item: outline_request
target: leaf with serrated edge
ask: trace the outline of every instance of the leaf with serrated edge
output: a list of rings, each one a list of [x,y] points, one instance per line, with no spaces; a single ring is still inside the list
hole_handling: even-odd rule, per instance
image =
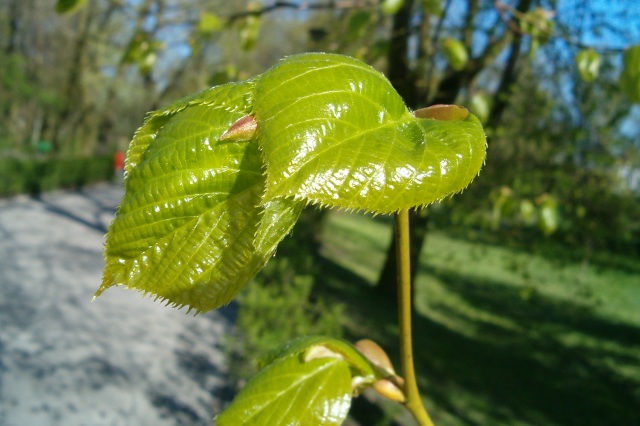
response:
[[[341,425],[346,418],[351,402],[351,376],[348,365],[345,361],[333,358],[318,358],[306,362],[295,356],[289,356],[271,364],[259,372],[235,398],[232,403],[216,418],[216,426],[257,425],[281,426],[288,425]]]
[[[306,54],[286,58],[256,80],[254,111],[267,170],[265,202],[281,197],[291,197],[326,206],[380,213],[389,213],[408,208],[426,205],[464,189],[479,172],[485,157],[486,139],[480,122],[472,114],[461,120],[441,120],[415,117],[406,107],[387,79],[374,69],[352,58],[330,54]]]
[[[125,169],[125,196],[107,235],[105,254],[107,263],[97,295],[112,285],[122,285],[151,294],[176,306],[186,306],[199,312],[224,305],[263,267],[282,238],[291,230],[305,204],[310,203],[378,213],[390,213],[402,209],[427,205],[465,188],[478,173],[484,160],[486,143],[480,122],[465,110],[441,106],[411,113],[383,75],[354,58],[330,54],[306,54],[287,58],[262,75],[248,81],[218,86],[184,99],[163,110],[152,113],[136,133],[128,151]]]
[[[361,354],[352,344],[344,340],[323,336],[304,336],[285,343],[274,349],[268,352],[257,361],[257,365],[259,369],[263,368],[278,359],[287,356],[300,355],[309,360],[309,351],[317,347],[323,347],[332,352],[334,357],[345,360],[351,367],[357,375],[374,377],[375,373],[368,359]]]
[[[217,87],[179,102],[164,110],[151,115],[132,141],[127,158],[125,195],[107,236],[105,253],[107,262],[98,295],[111,285],[122,285],[151,294],[177,306],[186,306],[197,311],[204,311],[226,304],[264,266],[280,240],[288,233],[297,219],[303,204],[284,199],[261,205],[264,183],[261,156],[257,140],[225,142],[219,138],[232,124],[250,111],[251,82]]]

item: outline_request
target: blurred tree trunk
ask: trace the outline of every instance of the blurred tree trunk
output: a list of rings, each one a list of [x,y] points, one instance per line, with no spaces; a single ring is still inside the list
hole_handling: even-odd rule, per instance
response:
[[[486,127],[495,129],[500,123],[503,113],[508,105],[511,89],[517,77],[516,68],[517,62],[521,55],[522,45],[522,34],[516,33],[513,38],[510,45],[508,58],[501,77],[498,89],[494,96],[491,110],[486,123]],[[521,0],[517,7],[518,12],[523,13],[527,11],[531,6],[532,0]]]
[[[59,113],[53,125],[53,152],[59,152],[63,143],[73,142],[79,129],[75,128],[83,121],[86,111],[84,80],[90,28],[93,17],[93,5],[90,3],[79,11],[76,22],[77,32],[73,41],[71,62],[67,71],[67,76],[64,87],[63,102]]]

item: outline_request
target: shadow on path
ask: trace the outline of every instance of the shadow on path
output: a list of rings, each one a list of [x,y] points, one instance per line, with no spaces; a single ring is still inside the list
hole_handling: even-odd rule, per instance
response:
[[[37,195],[30,197],[40,204],[49,212],[70,220],[103,234],[107,232],[108,224],[104,222],[104,215],[112,215],[116,210],[119,200],[114,200],[112,196],[103,197],[95,194],[96,190],[92,191],[90,188],[76,191],[73,194],[81,200],[89,203],[90,208],[86,210],[91,212],[91,216],[87,217],[77,213],[78,209],[76,205],[68,208],[59,205],[51,201],[49,197],[44,197]],[[110,191],[116,192],[114,188],[109,188]],[[104,194],[104,190],[99,193]]]

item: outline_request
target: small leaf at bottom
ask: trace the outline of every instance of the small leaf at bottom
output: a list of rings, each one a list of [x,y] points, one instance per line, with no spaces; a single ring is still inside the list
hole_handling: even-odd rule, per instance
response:
[[[268,366],[259,372],[236,397],[232,403],[216,419],[216,426],[257,425],[283,426],[288,425],[341,425],[347,416],[351,401],[351,376],[347,362],[333,358],[320,358],[305,362],[299,356],[289,356]]]

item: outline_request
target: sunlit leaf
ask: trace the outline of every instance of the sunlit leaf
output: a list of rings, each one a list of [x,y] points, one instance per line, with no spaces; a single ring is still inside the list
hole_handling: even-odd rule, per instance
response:
[[[592,49],[584,49],[576,54],[576,62],[580,76],[584,82],[593,82],[598,76],[601,63],[601,58],[599,54]]]
[[[384,213],[425,205],[464,189],[478,173],[485,157],[485,137],[479,121],[460,106],[434,106],[411,113],[383,75],[354,58],[327,54],[311,54],[288,57],[264,74],[246,82],[218,86],[180,101],[149,116],[130,144],[125,169],[125,195],[107,236],[105,250],[107,263],[98,295],[110,286],[121,285],[147,293],[178,306],[204,311],[226,304],[264,266],[284,236],[290,231],[305,204],[311,203]]]
[[[254,48],[259,35],[260,27],[260,19],[255,16],[248,16],[244,21],[239,32],[241,45],[242,49],[246,51],[250,51]]]
[[[558,228],[560,220],[557,203],[554,197],[546,194],[538,198],[538,203],[540,204],[539,219],[538,226],[546,236],[553,234]]]
[[[520,202],[520,215],[523,221],[527,225],[531,225],[535,224],[535,205],[531,200],[525,199]]]
[[[549,10],[543,8],[537,7],[528,12],[520,17],[520,26],[521,30],[539,41],[540,44],[545,44],[548,40],[553,29],[553,19],[555,16],[555,11]]]
[[[131,39],[121,60],[123,63],[132,64],[136,64],[140,70],[141,74],[146,75],[150,73],[157,59],[157,51],[162,47],[162,43],[153,39],[149,33],[145,31],[138,31]]]
[[[635,103],[640,103],[640,45],[636,45],[627,49],[624,54],[623,70],[620,79],[620,86],[624,93]]]
[[[463,69],[466,65],[468,60],[468,54],[466,49],[464,45],[461,41],[453,38],[447,38],[442,41],[441,45],[442,51],[450,65],[454,70],[459,70]]]
[[[216,15],[212,13],[204,12],[200,12],[200,20],[197,27],[198,32],[202,35],[209,35],[221,29],[222,25],[220,18]]]
[[[300,356],[305,359],[311,359],[319,357],[332,357],[343,360],[348,363],[350,367],[353,371],[353,375],[361,378],[361,382],[367,380],[371,382],[378,377],[378,371],[373,368],[372,362],[361,353],[351,344],[343,340],[339,339],[322,336],[305,336],[286,343],[262,356],[257,362],[257,366],[261,369],[281,358],[288,356]],[[317,348],[324,348],[323,352],[317,351],[313,351]],[[311,352],[316,353],[311,356]]]
[[[397,13],[402,7],[404,3],[404,0],[383,0],[381,4],[381,8],[383,12],[387,15],[393,15]]]
[[[106,266],[99,294],[111,285],[122,285],[151,294],[179,306],[188,306],[198,311],[204,311],[226,304],[262,268],[272,254],[277,244],[290,230],[302,208],[302,204],[283,199],[261,205],[264,183],[261,157],[257,140],[225,142],[219,138],[235,121],[250,111],[249,97],[252,85],[245,83],[217,87],[179,102],[150,116],[131,142],[126,165],[126,192],[115,219],[109,229],[106,244]]]
[[[61,14],[74,12],[78,10],[86,4],[86,0],[58,0],[55,8],[57,13]]]
[[[405,398],[397,383],[402,380],[386,369],[378,366],[349,343],[343,340],[321,336],[307,336],[286,343],[268,353],[258,361],[259,372],[238,395],[229,407],[216,418],[216,425],[288,425],[292,424],[309,425],[327,425],[342,424],[350,405],[352,395],[358,395],[365,387],[378,386],[383,395],[401,401]],[[385,353],[378,346],[378,352]]]
[[[551,35],[553,28],[553,23],[552,19],[555,15],[554,11],[545,9],[538,7],[528,12],[520,17],[520,27],[521,31],[531,36],[529,40],[529,57],[533,57],[540,46],[547,43]]]
[[[406,107],[387,79],[380,73],[360,62],[344,56],[321,54],[309,54],[287,58],[256,80],[255,113],[259,125],[267,172],[266,200],[282,197],[291,197],[323,205],[381,213],[388,213],[409,207],[426,205],[465,188],[478,173],[485,157],[485,137],[479,121],[472,114],[461,120],[446,121],[416,118]]]
[[[296,356],[288,356],[271,364],[259,372],[235,398],[231,404],[215,419],[218,426],[255,425],[283,426],[288,425],[341,425],[346,418],[351,402],[351,376],[347,362],[334,358],[319,358],[307,361]]]
[[[475,93],[472,97],[469,103],[469,107],[472,113],[478,117],[481,122],[485,122],[489,117],[490,112],[491,108],[491,101],[488,95],[484,93]]]

